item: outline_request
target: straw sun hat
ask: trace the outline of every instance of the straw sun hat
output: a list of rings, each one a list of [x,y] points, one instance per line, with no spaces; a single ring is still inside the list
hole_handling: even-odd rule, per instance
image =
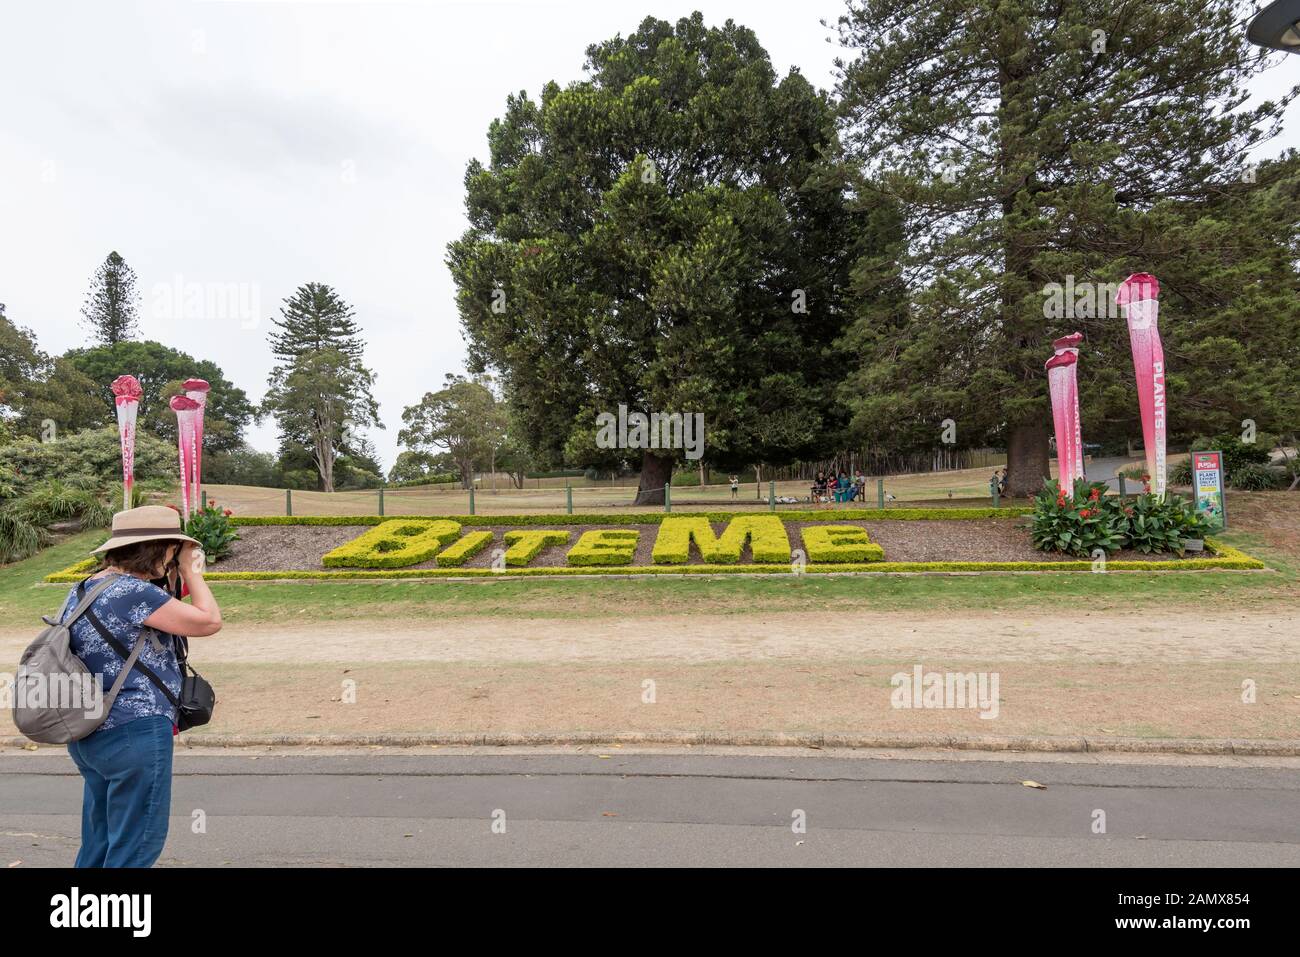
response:
[[[102,545],[94,550],[91,554],[99,554],[118,547],[156,540],[170,540],[201,544],[193,538],[183,534],[179,513],[170,507],[153,505],[134,508],[118,512],[113,516],[111,537]]]

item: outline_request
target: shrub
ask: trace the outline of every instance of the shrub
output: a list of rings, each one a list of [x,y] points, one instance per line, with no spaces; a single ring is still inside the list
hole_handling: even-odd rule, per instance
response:
[[[1125,536],[1125,546],[1145,553],[1172,552],[1183,555],[1185,539],[1202,538],[1210,527],[1189,502],[1176,495],[1167,495],[1163,501],[1150,493],[1136,497],[1124,511],[1127,521]]]
[[[460,523],[447,520],[424,520],[396,519],[379,524],[355,539],[334,549],[322,557],[322,564],[328,567],[395,568],[418,564],[433,558],[439,550],[459,537],[461,529]]]
[[[602,530],[589,530],[583,533],[574,547],[567,553],[566,560],[569,565],[578,566],[599,566],[630,565],[633,560],[640,533],[638,529],[604,529]]]
[[[56,441],[45,442],[25,436],[0,447],[0,472],[11,471],[19,493],[46,479],[80,480],[97,490],[105,490],[113,483],[121,482],[122,472],[119,436],[115,425],[98,429],[88,429],[60,436]],[[136,434],[134,470],[137,481],[152,479],[175,479],[177,467],[177,447],[141,429]]]
[[[721,536],[714,535],[708,515],[668,516],[663,518],[652,555],[652,562],[659,564],[683,564],[688,560],[690,541],[695,543],[706,564],[733,564],[739,561],[744,548],[748,543],[755,563],[785,563],[790,561],[790,543],[782,518],[776,514],[739,516],[731,519]]]
[[[1118,500],[1106,498],[1106,485],[1080,479],[1075,481],[1073,498],[1067,498],[1055,479],[1048,481],[1035,499],[1032,532],[1033,543],[1040,550],[1061,552],[1082,557],[1091,557],[1097,548],[1108,554],[1123,546],[1127,522]]]
[[[1250,491],[1260,491],[1278,489],[1282,483],[1282,473],[1268,466],[1254,463],[1250,463],[1239,466],[1228,474],[1227,479],[1229,485],[1234,489]]]
[[[67,521],[79,521],[84,529],[107,527],[112,521],[112,509],[91,491],[86,488],[54,479],[50,479],[31,486],[27,493],[11,507],[33,524],[44,526]]]
[[[832,525],[804,526],[801,533],[808,562],[816,563],[853,563],[879,561],[884,560],[884,551],[880,545],[871,542],[866,530],[859,526]]]
[[[1176,463],[1169,469],[1168,479],[1169,485],[1184,486],[1191,486],[1193,479],[1191,458],[1189,457]]]
[[[503,558],[507,566],[523,566],[528,564],[545,548],[552,545],[567,544],[570,538],[570,532],[551,529],[541,530],[530,529],[526,530],[513,530],[505,533],[504,540],[508,547]]]
[[[1191,445],[1194,451],[1218,450],[1222,453],[1223,468],[1230,482],[1236,470],[1252,464],[1260,465],[1267,464],[1271,458],[1269,442],[1243,443],[1238,435],[1222,434],[1209,438],[1199,438]]]
[[[50,535],[44,528],[11,509],[2,509],[0,513],[0,565],[25,559],[36,553],[50,543]]]
[[[231,521],[232,512],[228,509],[221,509],[216,502],[210,500],[206,506],[193,512],[185,526],[185,533],[199,542],[207,562],[212,563],[218,562],[230,552],[232,544],[240,538]]]
[[[438,567],[455,567],[460,566],[484,549],[494,538],[492,531],[479,530],[470,532],[457,540],[446,549],[437,555],[435,560]]]

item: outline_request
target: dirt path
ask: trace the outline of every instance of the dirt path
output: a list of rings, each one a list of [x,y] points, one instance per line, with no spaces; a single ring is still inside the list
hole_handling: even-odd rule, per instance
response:
[[[758,616],[702,615],[607,620],[599,623],[547,618],[528,619],[318,623],[307,626],[232,625],[216,638],[194,640],[192,652],[196,662],[229,664],[276,662],[319,663],[404,661],[509,664],[578,662],[674,661],[682,663],[799,660],[833,661],[933,657],[997,661],[1065,661],[1088,662],[1213,661],[1300,662],[1300,610],[1267,612],[1245,609],[1216,615],[1083,613],[1059,619],[1021,614],[928,615],[924,614],[766,613]],[[0,661],[15,661],[32,636],[26,632],[0,631]]]

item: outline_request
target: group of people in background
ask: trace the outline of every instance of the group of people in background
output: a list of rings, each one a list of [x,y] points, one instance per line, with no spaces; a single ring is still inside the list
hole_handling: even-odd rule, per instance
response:
[[[817,472],[811,490],[810,501],[815,504],[845,503],[864,499],[866,478],[859,469],[851,477],[844,471],[839,472],[837,477],[836,472]]]

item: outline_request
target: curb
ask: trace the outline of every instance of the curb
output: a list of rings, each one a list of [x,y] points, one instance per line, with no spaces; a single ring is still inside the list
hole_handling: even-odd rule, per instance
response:
[[[1081,753],[1119,753],[1252,756],[1257,757],[1300,756],[1300,740],[1088,737],[1064,736],[995,736],[903,735],[841,733],[722,732],[434,732],[424,733],[336,734],[186,734],[177,739],[186,748],[221,748],[287,746],[391,747],[440,746],[517,746],[612,745],[616,744],[751,747],[804,747],[812,749],[917,749]],[[20,735],[0,739],[3,746],[24,747],[30,743]]]

